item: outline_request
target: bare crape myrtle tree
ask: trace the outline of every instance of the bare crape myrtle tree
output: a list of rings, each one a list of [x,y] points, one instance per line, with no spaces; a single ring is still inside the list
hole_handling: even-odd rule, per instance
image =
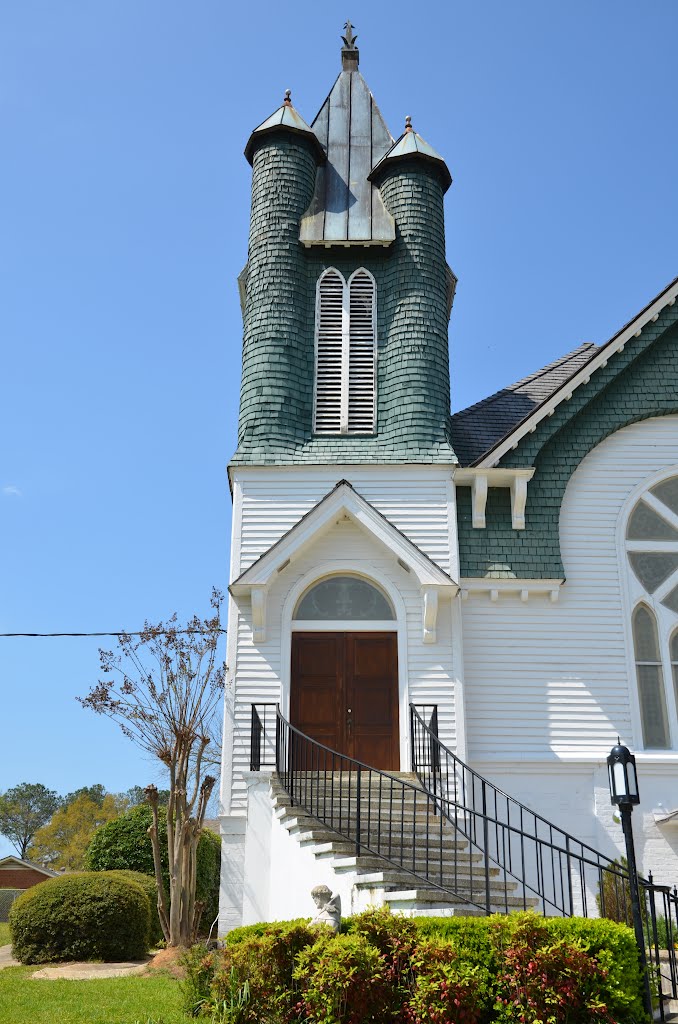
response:
[[[103,677],[85,698],[78,698],[82,705],[117,721],[125,735],[161,761],[169,776],[169,799],[167,809],[167,839],[169,874],[169,905],[163,884],[159,835],[158,791],[153,784],[144,790],[153,813],[149,833],[152,843],[160,921],[168,946],[187,946],[195,942],[203,906],[195,900],[197,847],[207,807],[216,779],[206,772],[205,764],[214,762],[207,752],[223,693],[226,667],[219,657],[219,642],[222,636],[220,610],[224,595],[213,589],[211,601],[213,615],[203,620],[195,616],[184,626],[178,626],[176,613],[166,623],[146,624],[138,635],[120,634],[117,652],[99,650]]]

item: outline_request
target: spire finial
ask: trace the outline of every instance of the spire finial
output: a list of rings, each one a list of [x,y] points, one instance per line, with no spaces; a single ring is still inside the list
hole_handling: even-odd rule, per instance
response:
[[[344,26],[345,34],[342,38],[345,48],[352,50],[356,48],[357,35],[353,35],[353,27],[351,21],[347,20]]]
[[[285,106],[292,106],[291,99],[291,91],[292,90],[289,89],[285,90],[284,102],[283,100]]]
[[[405,132],[412,132],[413,130],[412,123],[412,119],[410,115],[407,115],[405,119]]]

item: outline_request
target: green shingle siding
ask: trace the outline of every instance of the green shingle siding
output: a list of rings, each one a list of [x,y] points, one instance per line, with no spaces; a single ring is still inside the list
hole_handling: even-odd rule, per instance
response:
[[[570,478],[583,458],[606,437],[627,425],[647,418],[678,413],[678,361],[675,356],[678,337],[676,306],[664,310],[656,323],[644,328],[641,338],[630,341],[623,352],[611,356],[607,366],[596,371],[589,384],[576,389],[571,400],[560,404],[553,416],[543,420],[534,434],[527,434],[515,452],[510,452],[501,462],[501,466],[535,466],[535,474],[528,487],[525,531],[512,531],[509,489],[489,489],[486,513],[486,529],[472,528],[470,488],[458,488],[458,526],[462,577],[481,577],[493,572],[492,567],[505,566],[503,574],[524,578],[559,578],[564,575],[559,542],[559,518],[564,492]]]
[[[348,250],[304,249],[298,241],[299,219],[309,203],[315,177],[315,161],[306,144],[281,135],[261,141],[254,155],[248,280],[243,350],[243,376],[237,451],[232,464],[284,465],[310,463],[450,463],[456,461],[448,439],[449,407],[449,376],[447,326],[447,296],[442,189],[436,171],[415,161],[398,165],[383,178],[382,195],[397,224],[397,240],[389,249],[363,248]],[[376,280],[378,321],[377,424],[376,435],[336,437],[312,434],[315,296],[317,279],[329,265],[338,268],[346,278],[361,265],[368,269]]]

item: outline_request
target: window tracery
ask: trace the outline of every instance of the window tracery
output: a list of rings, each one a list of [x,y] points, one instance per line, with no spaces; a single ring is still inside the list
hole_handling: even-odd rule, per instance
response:
[[[669,749],[678,742],[678,585],[678,476],[674,476],[648,489],[635,504],[627,521],[625,541],[627,559],[632,571],[632,632],[643,742],[647,749]]]

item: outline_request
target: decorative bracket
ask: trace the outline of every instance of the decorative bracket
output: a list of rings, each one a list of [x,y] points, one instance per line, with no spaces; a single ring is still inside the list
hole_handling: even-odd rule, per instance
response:
[[[488,483],[487,474],[475,474],[471,483],[472,497],[472,524],[473,528],[485,528],[486,524],[486,518],[485,513],[487,497]]]
[[[438,589],[434,586],[424,586],[422,589],[423,603],[423,642],[429,644],[436,643],[437,639]]]
[[[457,486],[470,486],[472,505],[472,527],[478,529],[486,528],[486,508],[488,487],[500,487],[509,488],[511,493],[511,511],[512,529],[521,530],[525,528],[525,512],[527,496],[527,486],[535,471],[534,467],[524,468],[494,468],[478,469],[469,467],[457,469],[454,475],[454,481]]]
[[[266,609],[267,587],[260,585],[252,585],[251,590],[251,601],[253,632],[253,638],[255,642],[260,643],[265,641],[266,637]]]

